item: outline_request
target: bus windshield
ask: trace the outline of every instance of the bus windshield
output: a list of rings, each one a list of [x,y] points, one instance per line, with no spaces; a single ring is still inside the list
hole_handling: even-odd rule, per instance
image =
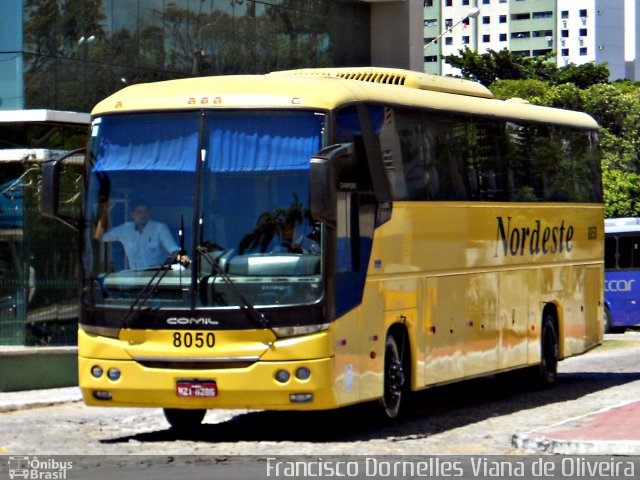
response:
[[[130,308],[133,303],[143,302],[145,307],[224,307],[251,304],[255,306],[314,303],[322,294],[321,270],[322,232],[309,215],[309,159],[321,148],[325,115],[316,112],[264,111],[207,111],[116,115],[96,118],[93,123],[89,158],[84,250],[85,287],[82,294],[86,305]]]

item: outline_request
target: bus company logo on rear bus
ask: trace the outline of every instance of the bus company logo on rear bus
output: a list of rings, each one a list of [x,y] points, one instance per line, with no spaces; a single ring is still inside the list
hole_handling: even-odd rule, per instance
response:
[[[167,325],[176,326],[218,326],[219,322],[208,317],[171,317],[166,319]]]

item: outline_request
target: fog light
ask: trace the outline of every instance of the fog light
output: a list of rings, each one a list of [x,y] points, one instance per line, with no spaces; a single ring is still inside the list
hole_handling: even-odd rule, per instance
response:
[[[300,367],[296,370],[295,375],[299,380],[306,380],[310,378],[311,373],[309,369],[305,367]]]
[[[308,403],[313,401],[313,394],[311,393],[300,393],[296,394],[290,394],[290,402],[293,403]]]
[[[107,375],[109,379],[113,381],[117,381],[120,377],[121,375],[121,371],[116,368],[112,368],[107,371]]]
[[[99,400],[111,400],[112,396],[111,392],[107,391],[94,391],[93,394],[94,398],[98,399]]]
[[[275,377],[277,381],[281,383],[285,383],[290,379],[290,375],[288,371],[284,370],[278,370],[276,373]]]
[[[91,368],[91,372],[92,376],[96,378],[100,378],[103,374],[104,373],[103,369],[99,366],[96,365]]]

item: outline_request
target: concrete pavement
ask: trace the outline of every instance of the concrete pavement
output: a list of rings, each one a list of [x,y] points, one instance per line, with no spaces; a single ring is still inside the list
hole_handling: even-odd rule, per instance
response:
[[[640,455],[640,399],[579,417],[570,419],[525,433],[514,433],[512,440],[513,448],[529,453],[580,455]],[[78,387],[66,387],[50,389],[0,393],[0,413],[81,401],[82,397]]]

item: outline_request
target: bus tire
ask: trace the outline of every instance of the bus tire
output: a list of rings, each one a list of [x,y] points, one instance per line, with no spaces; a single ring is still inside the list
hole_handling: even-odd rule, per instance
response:
[[[383,394],[379,401],[382,415],[386,419],[394,419],[398,417],[401,407],[404,394],[406,390],[405,386],[407,373],[403,361],[398,345],[397,341],[394,335],[390,334],[386,338],[385,346],[384,365],[384,379]]]
[[[198,427],[202,422],[206,413],[206,409],[175,409],[165,408],[163,411],[165,418],[173,430],[184,432]]]
[[[604,328],[604,333],[612,333],[613,330],[611,324],[611,313],[608,307],[605,305],[603,310],[604,310],[603,314]]]
[[[554,385],[557,379],[557,372],[559,357],[559,340],[555,317],[551,311],[547,310],[543,313],[543,317],[540,341],[540,354],[541,352],[540,364],[535,369],[535,382],[539,388],[548,388]]]

